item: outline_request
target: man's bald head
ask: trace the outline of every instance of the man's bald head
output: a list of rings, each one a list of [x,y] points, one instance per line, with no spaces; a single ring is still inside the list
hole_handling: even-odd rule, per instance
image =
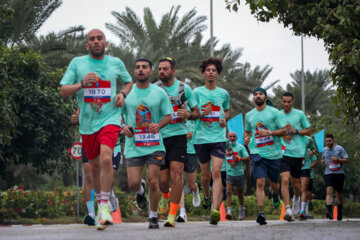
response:
[[[96,29],[91,29],[85,36],[86,42],[90,41],[89,40],[89,37],[92,36],[101,35],[106,42],[106,38],[105,35],[102,30],[98,29],[94,28]]]
[[[232,131],[233,132],[229,132],[228,135],[228,139],[231,145],[232,143],[232,145],[236,144],[237,136],[237,134],[236,133]]]

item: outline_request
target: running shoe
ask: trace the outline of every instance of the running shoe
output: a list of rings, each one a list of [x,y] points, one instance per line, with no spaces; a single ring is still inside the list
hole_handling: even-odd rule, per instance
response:
[[[193,196],[192,203],[194,207],[199,207],[201,203],[200,195],[199,190],[198,188],[196,193],[193,193]]]
[[[231,220],[232,220],[232,216],[231,212],[228,212],[226,215],[226,219]]]
[[[164,224],[165,227],[175,227],[175,215],[171,214],[169,214],[167,219]]]
[[[205,209],[209,209],[211,206],[211,198],[210,195],[208,199],[203,198],[202,208],[203,207]]]
[[[307,220],[308,219],[314,219],[314,216],[312,214],[308,213],[306,215]]]
[[[305,211],[300,211],[299,216],[299,220],[306,220],[306,216]]]
[[[116,197],[117,196],[110,195],[110,197],[109,201],[111,204],[111,210],[112,212],[116,212],[118,208],[118,201]]]
[[[284,216],[284,220],[288,221],[289,222],[295,221],[294,220],[293,214],[291,210],[287,210]]]
[[[95,224],[95,220],[94,217],[93,217],[88,214],[84,216],[84,220],[83,220],[85,225],[92,226],[96,225]]]
[[[214,209],[212,213],[211,214],[210,224],[215,225],[217,225],[220,220],[220,212],[219,214],[218,210]]]
[[[294,215],[298,215],[300,211],[300,197],[298,201],[295,200],[295,198],[293,198],[293,202],[292,211]]]
[[[151,217],[153,218],[149,218],[149,229],[157,229],[159,228],[158,219],[157,217]]]
[[[260,225],[264,225],[267,224],[265,215],[264,213],[260,213],[257,215],[256,222],[259,223]]]
[[[330,219],[328,220],[333,220],[333,214],[331,212],[327,211],[326,213],[326,217]]]
[[[280,205],[280,199],[279,194],[273,194],[272,197],[272,203],[274,207],[274,208],[278,208]]]
[[[169,199],[164,199],[166,198],[161,197],[159,204],[159,214],[164,215],[166,215],[168,213],[169,209]]]
[[[145,208],[147,204],[147,200],[145,196],[145,188],[146,184],[144,180],[142,178],[141,184],[144,190],[144,193],[142,194],[137,193],[136,199],[137,203],[137,204],[141,209],[145,209]]]
[[[238,219],[240,220],[244,220],[245,218],[245,208],[240,208],[239,211],[239,215]]]
[[[185,214],[181,214],[176,218],[176,222],[182,222],[180,223],[187,222],[187,215]]]
[[[104,230],[108,225],[112,225],[113,224],[113,220],[112,218],[109,210],[107,204],[105,204],[98,209],[98,213],[96,222],[96,226],[97,230]]]

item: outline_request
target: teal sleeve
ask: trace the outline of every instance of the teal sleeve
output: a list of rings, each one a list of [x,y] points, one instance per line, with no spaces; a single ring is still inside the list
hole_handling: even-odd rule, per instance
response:
[[[119,69],[119,77],[122,83],[127,83],[132,81],[132,79],[123,62],[119,59],[119,65],[118,63]]]
[[[76,83],[77,76],[76,73],[76,61],[74,58],[70,63],[60,83],[60,85],[72,85]]]
[[[225,110],[229,110],[230,98],[230,97],[227,91],[225,91],[226,95],[225,100],[223,105],[223,109]]]
[[[161,99],[162,97],[161,106],[161,112],[163,116],[165,116],[171,114],[173,110],[171,104],[171,103],[166,93],[164,92],[166,91],[162,91],[160,92],[161,94]]]
[[[247,151],[245,147],[242,145],[241,144],[241,148],[240,152],[241,150],[240,157],[248,157],[249,156]]]
[[[249,123],[247,118],[246,117],[245,115],[245,131],[247,132],[251,132],[251,127],[250,123]]]
[[[311,125],[308,119],[304,113],[302,112],[301,120],[301,124],[303,128],[303,129],[307,129],[307,128],[311,127]]]

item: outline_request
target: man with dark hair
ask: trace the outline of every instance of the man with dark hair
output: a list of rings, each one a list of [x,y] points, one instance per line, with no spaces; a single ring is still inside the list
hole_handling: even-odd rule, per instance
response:
[[[267,224],[264,211],[265,197],[264,186],[265,188],[265,178],[268,178],[271,187],[273,203],[274,207],[279,207],[280,203],[280,200],[278,195],[279,187],[278,181],[280,172],[280,164],[282,156],[282,152],[280,136],[287,134],[285,128],[286,124],[280,112],[273,107],[270,107],[271,103],[267,98],[267,94],[264,88],[257,87],[253,93],[253,99],[256,105],[254,109],[247,113],[245,117],[245,122],[244,145],[248,145],[250,152],[252,161],[253,177],[256,181],[256,197],[258,209],[258,214],[256,220],[260,225]]]
[[[342,207],[343,199],[342,195],[345,176],[342,166],[343,163],[349,163],[349,158],[347,153],[343,147],[334,143],[334,136],[331,134],[327,134],[325,137],[326,148],[323,148],[321,163],[323,165],[325,165],[325,170],[324,177],[326,189],[326,203],[327,211],[326,215],[329,219],[333,219],[332,208],[333,199],[333,195],[334,189],[336,192],[336,201],[338,209],[338,213],[337,220],[340,221],[342,220]]]
[[[300,196],[301,192],[300,185],[300,181],[302,162],[305,152],[305,143],[304,136],[311,134],[310,123],[304,112],[293,108],[294,101],[293,94],[289,92],[285,92],[282,97],[282,101],[283,109],[281,110],[283,118],[287,124],[286,127],[287,134],[282,139],[282,145],[286,147],[282,158],[280,167],[281,189],[282,197],[286,208],[286,212],[284,216],[284,220],[290,221],[294,220],[293,214],[298,215],[300,211]],[[290,207],[290,199],[289,186],[290,178],[291,176],[291,181],[294,193],[292,210]],[[306,202],[302,202],[301,207],[303,210],[306,206]]]
[[[158,69],[158,76],[160,80],[156,84],[164,89],[170,99],[173,111],[172,112],[172,119],[170,123],[161,130],[166,151],[165,162],[161,167],[160,180],[160,189],[163,194],[161,205],[164,205],[165,198],[169,196],[169,183],[171,177],[170,209],[167,220],[165,222],[164,227],[175,227],[175,219],[182,193],[183,187],[183,179],[184,163],[187,159],[187,129],[185,124],[185,120],[196,120],[200,115],[194,96],[190,87],[186,84],[176,79],[175,75],[176,71],[175,66],[175,60],[169,57],[160,59]],[[190,111],[186,109],[188,104]],[[199,193],[192,193],[195,195]]]
[[[145,163],[148,167],[147,180],[149,185],[150,193],[149,228],[159,228],[158,219],[157,208],[159,201],[160,191],[159,186],[160,166],[164,163],[165,151],[162,134],[158,132],[171,121],[171,105],[165,92],[160,88],[154,84],[150,84],[150,78],[153,72],[151,62],[143,57],[135,61],[134,75],[136,79],[136,84],[126,99],[123,112],[125,116],[124,134],[126,135],[124,153],[127,160],[127,169],[128,183],[131,189],[137,192],[137,201],[141,203],[146,201],[145,194],[145,185],[142,179],[142,173]]]
[[[124,104],[126,95],[129,93],[133,85],[131,77],[122,61],[118,58],[112,57],[104,54],[108,43],[103,32],[98,29],[92,29],[87,35],[87,39],[85,47],[89,51],[89,55],[74,58],[67,69],[60,83],[61,86],[60,93],[62,97],[66,97],[77,94],[77,101],[81,110],[79,117],[79,130],[82,137],[82,145],[92,167],[92,178],[96,199],[100,202],[96,219],[96,228],[103,231],[108,225],[113,223],[107,204],[109,200],[112,181],[113,179],[112,159],[114,147],[118,139],[118,135],[120,131],[121,115],[120,109]],[[118,95],[116,92],[116,86],[119,79],[123,84],[122,90]]]
[[[196,127],[194,141],[195,150],[199,160],[202,174],[202,183],[204,191],[204,197],[203,206],[205,209],[210,208],[211,203],[209,186],[211,178],[210,161],[212,161],[213,195],[212,201],[213,207],[213,211],[211,214],[210,224],[217,225],[220,219],[220,215],[219,211],[223,196],[222,190],[221,173],[221,168],[225,157],[226,147],[226,123],[229,116],[229,108],[230,96],[226,90],[216,86],[216,80],[221,72],[222,70],[222,60],[218,58],[208,58],[202,62],[200,66],[203,76],[205,79],[205,85],[194,89],[194,95],[198,106],[201,110],[201,117],[196,122]]]

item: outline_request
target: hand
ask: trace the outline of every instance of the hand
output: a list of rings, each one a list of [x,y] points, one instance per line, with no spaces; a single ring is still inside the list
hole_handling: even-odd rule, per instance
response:
[[[233,152],[232,148],[230,148],[226,150],[226,156],[231,156]]]
[[[159,132],[160,129],[158,124],[154,123],[150,123],[152,124],[149,124],[149,131],[154,134]]]
[[[92,72],[89,73],[84,76],[83,81],[84,86],[87,86],[89,83],[94,82],[95,82],[98,77],[96,73]]]
[[[308,154],[310,158],[311,157],[314,155],[314,154],[312,150],[311,151],[310,150]]]
[[[188,119],[190,117],[190,113],[187,109],[186,104],[184,104],[183,103],[182,108],[178,109],[177,112],[178,117],[182,119]]]
[[[321,159],[321,164],[324,165],[325,163],[325,159]]]
[[[262,136],[269,136],[269,131],[266,129],[262,129],[260,130],[259,131],[259,135]]]
[[[188,138],[192,138],[193,136],[193,132],[188,132],[186,137]]]
[[[239,162],[240,160],[239,161],[239,156],[237,155],[233,155],[233,161],[235,162]],[[241,159],[241,158],[240,157],[240,159]]]
[[[250,136],[246,136],[245,138],[244,136],[244,145],[248,146],[247,145],[249,144],[250,140]]]
[[[203,112],[203,114],[204,116],[210,114],[212,111],[212,104],[209,102]]]
[[[123,134],[124,134],[129,137],[133,137],[134,135],[132,131],[130,130],[132,127],[128,125],[127,125],[125,126],[124,126],[122,130],[123,130]]]
[[[286,127],[289,131],[291,134],[296,134],[296,130],[292,125],[288,124],[287,123]]]
[[[120,93],[116,95],[114,100],[116,108],[117,106],[118,108],[123,106],[125,102],[124,95],[121,93]]]
[[[73,110],[73,115],[71,117],[71,123],[74,124],[78,124],[78,118],[80,110],[79,107],[77,110]]]
[[[334,161],[338,160],[337,157],[333,156],[332,155],[331,160]]]
[[[226,118],[222,118],[221,122],[219,123],[221,127],[226,127],[227,123]]]

